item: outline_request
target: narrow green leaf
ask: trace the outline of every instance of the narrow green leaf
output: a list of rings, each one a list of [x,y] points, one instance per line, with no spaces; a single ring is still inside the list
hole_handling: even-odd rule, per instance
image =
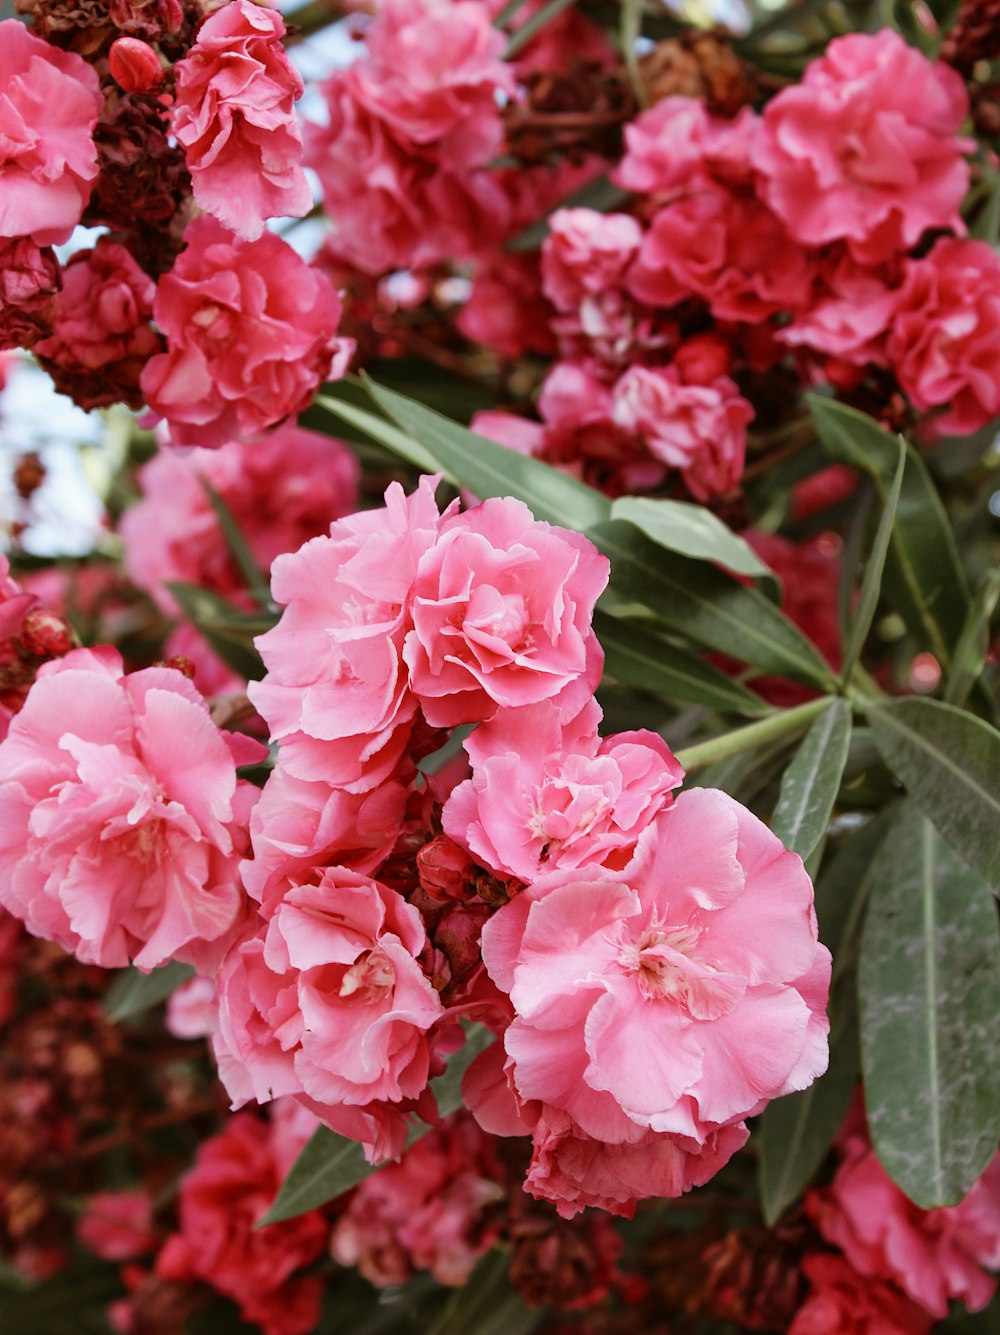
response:
[[[994,247],[1000,243],[1000,174],[993,172],[991,181],[988,176],[988,192],[974,224],[970,229],[970,236],[987,242]]]
[[[428,472],[443,468],[480,499],[514,495],[527,503],[537,519],[583,531],[610,516],[610,501],[600,492],[535,459],[520,454],[475,433],[415,401],[366,379],[365,383],[377,405],[428,452],[431,462]]]
[[[165,586],[172,594],[185,614],[216,654],[237,673],[248,680],[256,680],[264,675],[264,665],[253,645],[253,639],[275,625],[279,614],[262,610],[256,613],[247,613],[213,592],[186,583],[170,581]]]
[[[772,581],[780,593],[780,580],[744,539],[736,534],[714,514],[703,506],[681,501],[632,497],[622,497],[611,504],[611,517],[632,523],[660,546],[686,556],[716,563],[735,573]]]
[[[1000,1007],[1000,934],[995,903],[982,879],[962,863],[913,804],[905,803],[879,856],[880,875],[874,883],[862,943],[859,967],[862,1054],[869,1126],[879,1160],[903,1191],[924,1209],[955,1204],[962,1199],[994,1156],[1000,1132],[1000,1063],[996,1061]]]
[[[442,470],[442,465],[415,440],[376,414],[354,404],[324,395],[314,399],[313,407],[321,409],[362,431],[376,441],[423,472],[432,473]]]
[[[314,1133],[297,1158],[266,1215],[260,1220],[258,1227],[292,1218],[322,1205],[351,1188],[379,1169],[366,1161],[361,1144],[338,1135],[322,1125]],[[461,1081],[472,1060],[495,1040],[491,1032],[482,1025],[472,1025],[465,1043],[448,1061],[445,1071],[429,1083],[443,1118],[461,1108]],[[428,1124],[418,1123],[411,1126],[407,1141],[408,1147],[433,1129]]]
[[[813,723],[782,780],[780,793],[771,824],[772,830],[787,847],[804,859],[809,857],[825,831],[839,788],[847,758],[851,732],[851,710],[845,699],[833,698]]]
[[[113,1022],[134,1018],[166,1000],[175,989],[194,975],[192,966],[175,961],[170,962],[146,974],[131,966],[118,972],[104,997],[103,1008],[106,1018]]]
[[[508,1277],[509,1258],[505,1250],[495,1249],[479,1263],[466,1283],[453,1293],[429,1335],[529,1335],[541,1322],[545,1315],[544,1310],[528,1307],[512,1288]]]
[[[634,95],[640,108],[646,108],[648,102],[639,67],[638,46],[641,34],[644,6],[644,0],[622,0],[619,33],[622,55]]]
[[[226,503],[207,479],[199,473],[199,481],[214,510],[227,546],[245,582],[247,589],[263,607],[270,601],[269,582],[261,570],[245,538]]]
[[[906,469],[900,491],[884,577],[885,594],[903,618],[912,635],[947,668],[964,623],[969,602],[969,592],[949,520],[922,458],[908,447]],[[870,474],[886,502],[898,467],[898,441],[866,415],[833,400],[811,394],[809,402],[816,429],[830,455]]]
[[[995,889],[1000,887],[1000,733],[971,714],[930,699],[906,698],[872,707],[869,720],[876,743],[886,761],[915,802],[957,853]]]
[[[528,43],[545,26],[566,9],[576,2],[576,0],[548,0],[545,4],[528,18],[512,35],[504,55],[505,59],[510,59]]]
[[[708,564],[675,554],[668,556],[637,529],[618,520],[591,526],[586,534],[612,560],[611,586],[620,598],[648,607],[668,631],[677,632],[706,647],[733,656],[761,670],[795,678],[824,689],[832,688],[836,679],[817,649],[766,596]]]
[[[624,623],[598,610],[593,622],[605,654],[605,671],[621,683],[634,686],[676,703],[701,705],[720,712],[733,712],[749,717],[762,716],[770,712],[770,708],[762,699],[700,659],[673,646],[633,623]]]
[[[946,703],[959,707],[963,705],[984,668],[989,647],[990,621],[1000,596],[1000,569],[992,568],[985,572],[977,587],[955,651],[952,668],[948,678],[944,699]]]
[[[850,681],[871,627],[881,591],[884,568],[891,540],[906,467],[907,447],[905,439],[898,437],[898,463],[892,484],[885,501],[882,514],[862,580],[858,602],[850,622],[850,628],[844,650],[841,679],[845,685]]]
[[[761,1138],[760,1187],[765,1222],[772,1225],[801,1194],[815,1176],[846,1116],[858,1074],[857,1005],[852,970],[859,925],[876,870],[876,856],[891,822],[878,818],[841,838],[832,857],[824,865],[816,884],[816,908],[821,940],[833,953],[834,971],[830,1008],[831,1019],[830,1064],[827,1072],[808,1089],[771,1102],[758,1122]]]
[[[759,1169],[762,1210],[766,1224],[773,1225],[811,1182],[842,1125],[851,1103],[858,1074],[857,1021],[856,1009],[849,992],[847,1000],[831,1022],[830,1057],[828,1070],[805,1090],[773,1100],[759,1119],[760,1151]]]

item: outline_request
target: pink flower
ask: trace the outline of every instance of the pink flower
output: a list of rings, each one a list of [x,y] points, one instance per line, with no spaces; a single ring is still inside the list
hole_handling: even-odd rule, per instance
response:
[[[30,348],[40,339],[50,334],[56,313],[56,300],[61,284],[60,267],[53,251],[48,248],[42,249],[28,237],[10,239],[0,238],[0,351],[18,347]]]
[[[0,173],[4,182],[0,206],[0,237],[30,236],[40,247],[67,241],[89,199],[98,168],[93,132],[104,101],[94,69],[75,53],[58,49],[29,32],[21,21],[12,18],[0,22]]]
[[[499,113],[498,94],[511,98],[517,90],[512,70],[502,59],[507,38],[492,25],[487,7],[476,0],[385,0],[366,34],[368,57],[356,63],[354,87],[359,101],[404,141],[420,145],[435,144],[442,162],[459,169],[483,165],[498,153],[503,141],[503,128]]]
[[[639,1200],[673,1198],[709,1181],[747,1140],[749,1133],[742,1123],[712,1131],[704,1142],[633,1127],[620,1142],[610,1143],[585,1134],[568,1115],[552,1107],[544,1110],[534,1131],[532,1160],[525,1180],[525,1189],[536,1198],[552,1201],[561,1217],[569,1220],[589,1206],[631,1219]]]
[[[615,183],[627,190],[643,194],[664,194],[688,182],[692,176],[705,176],[734,184],[747,184],[752,178],[751,150],[759,128],[759,119],[751,109],[744,107],[733,120],[710,115],[701,99],[681,96],[670,96],[661,100],[625,127],[626,152],[612,176]]]
[[[1000,259],[988,243],[941,238],[924,259],[907,261],[888,345],[888,359],[904,391],[918,410],[947,409],[934,420],[937,432],[969,435],[1000,414]]]
[[[296,1276],[296,1272],[318,1259],[325,1249],[329,1227],[319,1212],[313,1211],[259,1230],[255,1226],[274,1200],[283,1174],[278,1131],[262,1120],[246,1112],[230,1119],[224,1131],[201,1144],[195,1165],[180,1183],[179,1232],[168,1240],[156,1260],[156,1273],[160,1278],[188,1283],[198,1279],[237,1302],[245,1319],[260,1326],[265,1335],[308,1335],[318,1320],[324,1281],[318,1276]]]
[[[58,298],[52,334],[35,344],[34,353],[54,380],[56,388],[87,410],[120,401],[139,409],[144,401],[138,382],[148,359],[163,347],[151,324],[155,284],[140,268],[126,247],[101,237],[93,250],[75,253],[62,272],[63,288]]]
[[[280,761],[268,779],[252,815],[250,829],[255,856],[242,867],[242,879],[249,894],[260,904],[263,916],[269,919],[290,886],[312,869],[335,864],[368,875],[374,874],[388,855],[403,824],[409,788],[395,777],[363,793],[352,793],[322,782],[300,779],[288,774]]]
[[[482,865],[530,883],[543,872],[588,865],[625,866],[641,832],[671,800],[670,792],[682,782],[683,773],[663,739],[646,730],[600,738],[597,731],[602,712],[593,700],[573,720],[562,722],[557,706],[547,701],[541,704],[499,713],[492,722],[481,724],[464,744],[473,765],[473,776],[454,789],[441,815],[445,832],[469,851]]]
[[[597,296],[623,284],[625,272],[638,250],[643,238],[642,228],[636,219],[627,214],[602,214],[588,208],[558,209],[549,220],[550,231],[542,246],[543,287],[546,295],[561,311],[574,311],[585,298]]]
[[[171,114],[171,129],[185,151],[196,203],[242,237],[252,241],[261,235],[267,217],[305,215],[312,205],[312,195],[301,166],[302,138],[292,105],[303,93],[303,81],[280,44],[286,27],[279,13],[245,0],[231,0],[206,18],[188,55],[176,65],[176,98]]]
[[[142,388],[149,406],[168,420],[175,443],[216,446],[233,439],[253,438],[304,407],[321,381],[341,375],[354,345],[335,336],[341,312],[339,300],[328,280],[274,234],[266,233],[255,241],[240,241],[213,219],[204,217],[192,222],[185,233],[187,245],[172,269],[158,284],[154,308],[155,322],[167,339],[167,351],[150,359],[142,376]]]
[[[306,125],[306,164],[317,172],[332,230],[325,245],[329,253],[367,274],[383,274],[399,268],[413,268],[490,252],[512,227],[513,206],[496,173],[473,169],[454,170],[439,159],[435,147],[399,143],[389,127],[365,105],[358,87],[357,65],[345,71],[337,71],[322,88],[327,104],[328,125]]]
[[[777,333],[779,340],[792,347],[804,347],[856,365],[886,366],[886,339],[893,325],[899,299],[897,287],[885,270],[857,264],[845,250],[821,261],[817,287],[808,308],[797,312],[791,324]]]
[[[211,1036],[217,1027],[217,1008],[215,983],[213,979],[200,975],[189,979],[174,990],[168,998],[166,1012],[165,1027],[172,1036],[182,1039],[197,1039]]]
[[[588,540],[565,529],[535,521],[526,506],[512,498],[496,498],[445,522],[438,540],[419,560],[413,585],[412,630],[407,634],[403,654],[426,719],[435,727],[490,718],[498,708],[536,703],[562,695],[561,708],[568,711],[594,690],[604,659],[590,623],[595,602],[607,583],[609,565]]]
[[[203,700],[179,671],[154,667],[125,676],[116,650],[77,650],[43,668],[0,749],[0,891],[4,905],[22,919],[32,933],[55,941],[84,961],[114,969],[131,961],[146,971],[175,957],[198,963],[235,923],[241,904],[236,872],[239,801],[234,759],[225,736],[212,724]]]
[[[935,1319],[946,1316],[950,1299],[961,1299],[972,1312],[985,1308],[996,1290],[996,1279],[983,1270],[1000,1268],[1000,1154],[995,1159],[959,1205],[925,1211],[914,1205],[892,1181],[881,1166],[864,1131],[849,1133],[840,1140],[841,1160],[831,1186],[812,1191],[807,1198],[807,1210],[827,1240],[844,1252],[852,1267],[862,1275],[891,1281]]]
[[[703,1148],[715,1133],[761,1111],[770,1099],[808,1085],[825,1069],[830,953],[818,943],[811,885],[801,863],[753,816],[724,793],[694,788],[663,809],[640,837],[634,859],[623,871],[561,869],[541,878],[496,913],[483,929],[483,958],[492,980],[510,997],[516,1015],[503,1037],[514,1089],[522,1102],[536,1100],[568,1115],[582,1134],[614,1146],[635,1142],[637,1128],[669,1134]]]
[[[496,1179],[500,1175],[485,1135],[468,1115],[460,1115],[417,1141],[397,1163],[387,1165],[360,1184],[334,1226],[330,1250],[339,1264],[356,1267],[377,1288],[407,1283],[418,1269],[426,1269],[440,1284],[458,1286],[466,1282],[475,1263],[495,1244],[497,1234],[488,1212],[505,1194]]]
[[[97,1192],[87,1200],[84,1212],[77,1224],[77,1236],[82,1245],[102,1259],[110,1261],[124,1261],[153,1250],[157,1241],[153,1232],[152,1205],[149,1195],[143,1191]]]
[[[139,471],[143,500],[127,509],[118,526],[125,545],[125,567],[132,581],[148,592],[163,610],[171,614],[177,607],[165,584],[174,581],[194,584],[237,600],[245,589],[245,578],[236,567],[201,478],[221,496],[265,575],[277,555],[297,550],[306,540],[328,531],[332,521],[356,509],[358,468],[355,457],[342,442],[287,424],[276,429],[258,443],[230,441],[213,450],[197,449],[184,453],[163,449]]]
[[[957,209],[968,187],[969,171],[963,157],[975,143],[957,136],[969,106],[961,76],[944,64],[932,63],[889,28],[873,34],[851,34],[832,41],[823,56],[809,65],[801,82],[784,89],[767,104],[752,155],[764,197],[797,241],[810,246],[845,239],[856,259],[872,264],[915,245],[930,227],[964,231]]]
[[[656,212],[628,278],[628,288],[634,297],[652,306],[670,306],[695,296],[703,299],[718,319],[754,323],[781,311],[795,310],[808,301],[813,272],[804,254],[777,217],[747,189],[734,189],[704,178],[692,180],[684,192]]]
[[[804,1257],[802,1271],[811,1283],[811,1290],[789,1326],[789,1335],[872,1335],[927,1335],[932,1323],[925,1312],[888,1283],[861,1276],[838,1255],[817,1252]]]
[[[459,313],[456,324],[466,338],[484,345],[504,358],[517,359],[531,352],[547,355],[554,351],[555,340],[548,326],[553,313],[542,293],[537,257],[527,255],[512,255],[498,252],[485,267],[476,273],[469,298]]]
[[[685,484],[700,501],[732,491],[742,475],[746,441],[746,427],[753,418],[754,410],[727,375],[719,375],[707,384],[685,384],[675,366],[654,369],[635,365],[622,376],[613,389],[613,413],[615,422],[625,430],[642,436],[652,456],[681,471]]]
[[[272,573],[272,595],[287,606],[279,624],[256,642],[269,672],[263,681],[250,685],[250,696],[282,747],[282,763],[290,774],[364,792],[389,778],[404,753],[417,709],[401,654],[410,625],[409,604],[419,560],[436,542],[442,520],[433,497],[437,479],[425,478],[409,498],[397,483],[388,487],[385,509],[371,510],[335,522],[328,537],[313,538],[296,553],[276,559]]]

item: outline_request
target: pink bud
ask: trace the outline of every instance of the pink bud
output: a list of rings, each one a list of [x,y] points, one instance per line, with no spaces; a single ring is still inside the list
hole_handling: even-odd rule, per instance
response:
[[[147,43],[136,38],[120,37],[112,44],[109,54],[109,66],[111,75],[123,90],[130,93],[142,93],[158,87],[163,81],[164,71],[156,51]]]

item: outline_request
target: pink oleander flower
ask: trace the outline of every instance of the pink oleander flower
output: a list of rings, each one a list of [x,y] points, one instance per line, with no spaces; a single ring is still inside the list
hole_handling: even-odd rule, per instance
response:
[[[109,1261],[122,1261],[131,1259],[153,1250],[156,1244],[156,1236],[153,1227],[152,1200],[144,1190],[95,1193],[87,1199],[84,1211],[76,1226],[77,1236],[82,1245],[102,1259]]]
[[[305,407],[320,382],[343,374],[354,343],[335,337],[341,313],[340,301],[328,280],[276,235],[267,232],[255,241],[241,241],[212,218],[200,217],[185,232],[186,247],[171,270],[158,283],[154,307],[155,322],[167,340],[167,351],[148,361],[141,382],[148,406],[168,420],[174,442],[215,447],[234,439],[252,439]]]
[[[177,607],[165,584],[174,581],[191,583],[237,600],[244,594],[246,582],[231,555],[202,479],[221,496],[265,575],[278,555],[297,550],[309,539],[329,531],[331,522],[356,509],[359,469],[353,453],[341,442],[287,423],[254,444],[230,441],[213,450],[197,449],[184,453],[162,449],[138,473],[144,498],[125,512],[118,527],[125,545],[125,567],[129,577],[169,614]]]
[[[718,375],[707,384],[685,383],[675,365],[662,368],[631,367],[613,387],[613,420],[624,430],[641,436],[653,457],[679,470],[689,491],[701,501],[730,492],[742,476],[746,442],[746,429],[755,414],[750,404],[739,393],[736,385],[727,375]]]
[[[31,33],[18,19],[0,21],[0,174],[4,183],[0,200],[0,237],[31,237],[40,247],[66,242],[88,202],[98,169],[93,133],[104,102],[95,70],[77,54],[59,49]]]
[[[268,672],[263,681],[251,684],[249,695],[282,748],[282,763],[289,774],[363,792],[389,779],[403,755],[418,711],[401,652],[410,625],[409,604],[420,557],[437,543],[441,524],[453,514],[453,507],[440,516],[433,496],[437,480],[425,476],[409,498],[397,483],[388,487],[385,506],[336,521],[327,537],[314,538],[295,553],[277,558],[272,568],[272,596],[286,608],[278,625],[256,641]]]
[[[27,236],[12,239],[0,238],[0,352],[17,347],[31,348],[39,339],[51,334],[61,283],[60,266],[51,248],[41,248]]]
[[[254,857],[241,867],[244,886],[261,907],[263,918],[269,919],[290,887],[314,868],[337,865],[371,876],[388,856],[404,823],[410,787],[394,777],[363,793],[352,793],[320,781],[301,780],[288,773],[280,761],[269,776],[251,818],[250,829]]]
[[[888,360],[901,386],[918,411],[946,410],[935,418],[935,431],[969,435],[1000,414],[1000,259],[992,247],[982,241],[941,238],[924,259],[905,261],[902,285],[888,343]]]
[[[333,1227],[330,1252],[341,1265],[353,1266],[377,1288],[408,1283],[417,1270],[427,1270],[441,1285],[464,1285],[477,1261],[495,1244],[498,1235],[489,1210],[505,1195],[497,1180],[501,1173],[491,1154],[489,1141],[470,1116],[461,1113],[414,1144],[397,1163],[387,1165],[359,1185]]]
[[[502,357],[513,360],[534,352],[545,356],[554,352],[557,343],[549,327],[553,312],[542,292],[538,262],[536,256],[498,253],[474,277],[469,298],[459,313],[456,324],[466,338],[484,345]]]
[[[779,341],[789,346],[806,348],[858,366],[887,366],[886,342],[893,325],[899,299],[898,286],[886,268],[860,265],[845,250],[820,260],[814,289],[808,306],[797,311],[791,323],[777,333]]]
[[[287,1168],[278,1129],[259,1118],[244,1112],[231,1118],[223,1131],[200,1145],[194,1166],[181,1181],[179,1203],[179,1232],[169,1238],[156,1259],[156,1274],[163,1279],[189,1283],[200,1280],[238,1303],[244,1319],[259,1326],[265,1335],[308,1335],[318,1320],[323,1289],[322,1277],[295,1274],[318,1259],[325,1251],[330,1226],[317,1210],[259,1229],[255,1226],[271,1205]]]
[[[711,1131],[703,1144],[694,1139],[633,1127],[622,1140],[611,1142],[588,1136],[564,1111],[545,1107],[533,1131],[533,1153],[524,1188],[535,1197],[553,1202],[561,1218],[571,1219],[587,1207],[598,1208],[620,1217],[631,1218],[639,1200],[674,1198],[710,1180],[746,1142],[749,1134],[743,1122]]]
[[[631,295],[652,306],[666,307],[699,296],[718,319],[752,323],[762,321],[779,312],[794,311],[809,301],[813,269],[799,245],[792,239],[779,219],[750,191],[718,184],[706,178],[693,178],[682,193],[671,199],[654,216],[626,282]]]
[[[575,713],[597,685],[604,657],[591,626],[594,603],[608,581],[609,563],[584,536],[535,520],[525,504],[511,498],[496,498],[443,522],[440,537],[417,563],[412,596],[412,628],[406,637],[402,654],[410,671],[411,686],[429,723],[441,727],[490,718],[497,710],[561,697],[560,709]]]
[[[761,1111],[772,1098],[807,1086],[826,1068],[828,1021],[825,1012],[830,972],[830,953],[818,943],[811,884],[800,862],[755,816],[720,791],[697,788],[681,794],[640,836],[635,857],[623,870],[561,869],[544,876],[498,911],[483,928],[483,958],[493,982],[508,995],[516,1015],[503,1036],[513,1090],[522,1103],[537,1101],[570,1117],[578,1133],[610,1145],[634,1144],[646,1130],[678,1137],[680,1148],[714,1154],[712,1136]]]
[[[592,699],[574,719],[563,722],[557,706],[549,702],[498,713],[494,720],[477,728],[464,745],[472,763],[472,776],[453,791],[441,814],[444,831],[489,869],[532,883],[542,872],[593,865],[621,867],[629,860],[641,832],[671,800],[671,791],[680,785],[684,774],[663,739],[646,730],[599,737],[600,709]]]
[[[704,177],[735,185],[748,184],[754,175],[750,153],[760,125],[759,119],[751,109],[744,107],[733,120],[710,115],[701,99],[682,96],[671,96],[660,100],[624,128],[626,151],[613,176],[614,182],[624,189],[642,194],[664,194],[686,184],[693,176]]]
[[[831,41],[824,55],[809,65],[800,83],[785,88],[767,104],[752,152],[763,196],[797,241],[812,246],[845,239],[856,260],[871,264],[914,246],[929,228],[965,231],[957,209],[969,185],[969,170],[963,156],[975,143],[958,135],[968,111],[968,99],[961,77],[947,65],[931,62],[890,28],[873,34],[855,33]]]
[[[388,126],[364,104],[358,85],[357,66],[335,72],[322,88],[327,107],[328,125],[306,124],[306,164],[316,171],[332,229],[325,246],[330,255],[372,275],[490,253],[516,223],[513,205],[496,173],[475,169],[454,169],[438,157],[435,146],[401,144]]]
[[[62,271],[63,288],[58,297],[52,334],[35,344],[34,354],[53,378],[56,388],[87,410],[119,402],[140,408],[144,399],[139,387],[140,377],[149,358],[162,350],[162,341],[151,326],[155,285],[125,247],[101,237],[93,250],[75,253]]]
[[[227,738],[211,721],[204,702],[180,671],[153,667],[125,676],[118,652],[104,648],[74,651],[44,666],[0,748],[0,900],[36,935],[55,941],[83,961],[114,969],[132,962],[147,971],[173,958],[203,963],[235,923],[242,905],[235,864],[242,850],[240,831],[246,784],[237,789],[236,762]]]
[[[212,978],[196,975],[175,988],[168,998],[166,1009],[165,1027],[172,1036],[182,1039],[193,1039],[211,1037],[217,1026],[217,1006],[215,982]]]
[[[504,135],[497,95],[513,98],[517,87],[511,67],[502,59],[507,38],[492,25],[488,8],[475,0],[385,0],[366,33],[367,55],[354,65],[354,86],[359,101],[404,143],[435,146],[443,162],[458,169],[482,166],[500,151]]]
[[[643,242],[642,226],[629,214],[602,214],[587,208],[557,210],[549,220],[550,231],[542,246],[543,291],[561,312],[575,311],[586,298],[599,296],[611,289],[623,287],[625,273]]]
[[[908,1199],[882,1168],[864,1130],[851,1130],[840,1139],[841,1160],[831,1186],[810,1191],[805,1207],[827,1241],[842,1250],[851,1266],[861,1275],[892,1282],[934,1319],[945,1317],[951,1299],[961,1299],[973,1313],[987,1307],[997,1287],[996,1277],[985,1272],[1000,1268],[1000,1154],[996,1157],[960,1204],[924,1211]]]
[[[212,1038],[220,1075],[236,1107],[254,1099],[261,1103],[288,1093],[338,1133],[362,1142],[372,1163],[399,1155],[406,1140],[406,1114],[422,1103],[431,1069],[431,1029],[444,1017],[443,1003],[415,957],[426,949],[426,937],[420,913],[391,888],[341,867],[333,867],[288,888],[267,922],[254,927],[225,957],[218,973],[218,1026]]]
[[[789,1330],[789,1335],[871,1335],[928,1335],[932,1323],[927,1314],[890,1284],[859,1275],[842,1257],[829,1253],[818,1252],[807,1255],[802,1262],[802,1271],[812,1285],[805,1301],[796,1313]]]
[[[312,205],[312,196],[302,168],[302,139],[293,104],[303,93],[303,81],[280,44],[286,27],[279,13],[246,0],[229,0],[203,21],[189,54],[175,66],[176,93],[171,115],[171,130],[184,149],[196,203],[244,239],[254,240],[262,234],[266,218],[305,215]]]

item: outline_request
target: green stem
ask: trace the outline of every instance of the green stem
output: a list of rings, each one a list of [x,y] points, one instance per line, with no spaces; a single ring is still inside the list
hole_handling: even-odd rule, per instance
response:
[[[828,705],[830,697],[825,696],[787,710],[781,711],[741,728],[675,753],[677,760],[687,772],[718,762],[772,740],[804,732],[812,721]]]

